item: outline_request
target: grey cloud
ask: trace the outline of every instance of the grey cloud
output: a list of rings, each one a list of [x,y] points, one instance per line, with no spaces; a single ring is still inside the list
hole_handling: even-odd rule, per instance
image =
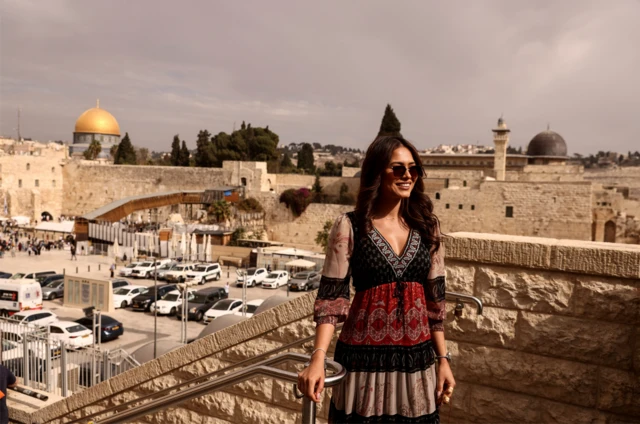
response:
[[[403,124],[403,133],[423,149],[440,143],[491,143],[490,129],[502,112],[513,131],[512,145],[523,146],[549,123],[568,141],[570,152],[637,149],[636,135],[640,129],[636,114],[640,90],[637,76],[640,5],[639,1],[485,2],[383,1],[317,2],[270,1],[216,2],[123,1],[99,2],[4,0],[0,33],[0,134],[13,134],[16,106],[23,106],[23,133],[38,139],[70,139],[76,117],[100,98],[103,107],[113,113],[135,144],[165,151],[177,132],[193,147],[198,129],[229,131],[243,120],[272,127],[285,143],[309,140],[365,148],[375,134],[386,102],[392,103]]]

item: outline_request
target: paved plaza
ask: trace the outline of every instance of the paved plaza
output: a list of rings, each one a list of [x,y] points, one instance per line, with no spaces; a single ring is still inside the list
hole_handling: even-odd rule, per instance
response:
[[[6,254],[0,261],[0,270],[8,273],[42,271],[52,271],[96,279],[109,279],[109,267],[113,261],[105,256],[84,256],[78,255],[78,260],[70,261],[71,256],[69,250],[42,250],[41,255],[35,256],[23,252],[17,253],[15,259]],[[152,313],[138,312],[125,308],[107,314],[124,323],[125,330],[124,335],[117,339],[104,344],[105,348],[112,349],[119,347],[131,352],[146,343],[153,340],[154,328],[154,317]],[[181,334],[180,326],[181,322],[174,317],[164,316],[159,315],[157,319],[157,332],[158,340],[165,339],[179,342]],[[230,281],[230,298],[242,298],[242,288],[235,286],[236,273],[234,268],[223,267],[222,280],[210,282],[200,286],[193,286],[196,290],[208,287],[224,287],[226,282]],[[81,309],[77,308],[64,307],[60,298],[53,301],[44,300],[44,308],[55,312],[61,320],[76,320],[84,315]],[[260,286],[247,289],[247,300],[262,299],[275,295],[287,296],[286,286],[278,289],[264,289]],[[196,337],[205,326],[199,322],[189,321],[187,329],[189,338]],[[147,286],[153,286],[154,280],[126,278],[132,284]],[[303,293],[291,292],[288,296],[295,297]],[[116,276],[120,267],[116,268]],[[159,281],[159,285],[166,283]]]

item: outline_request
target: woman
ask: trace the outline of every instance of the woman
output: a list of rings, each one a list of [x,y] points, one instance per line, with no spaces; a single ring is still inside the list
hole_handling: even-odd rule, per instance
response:
[[[315,346],[308,367],[299,374],[299,387],[304,394],[316,402],[320,400],[324,382],[324,361],[337,323],[345,322],[336,347],[334,359],[346,367],[348,374],[341,384],[334,387],[330,410],[330,422],[392,422],[439,423],[438,406],[442,401],[447,402],[452,393],[455,382],[450,368],[443,330],[445,314],[445,285],[444,248],[440,243],[439,221],[433,212],[433,204],[424,192],[423,171],[418,152],[412,144],[400,137],[380,137],[370,145],[362,166],[360,188],[355,211],[339,216],[331,231],[322,278],[315,305],[314,319],[317,324]],[[351,277],[356,293],[349,306]]]

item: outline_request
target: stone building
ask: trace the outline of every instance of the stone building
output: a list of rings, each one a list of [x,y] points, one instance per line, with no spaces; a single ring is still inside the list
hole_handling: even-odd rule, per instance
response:
[[[119,125],[114,116],[104,109],[101,109],[98,100],[95,108],[88,109],[77,119],[73,136],[73,143],[70,147],[70,153],[75,156],[80,155],[87,149],[92,141],[96,140],[101,143],[102,151],[98,158],[108,158],[112,147],[120,143],[120,130]]]

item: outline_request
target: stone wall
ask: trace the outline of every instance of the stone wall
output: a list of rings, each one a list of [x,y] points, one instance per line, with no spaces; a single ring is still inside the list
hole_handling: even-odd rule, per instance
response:
[[[591,184],[586,182],[567,183],[486,181],[482,183],[478,189],[458,187],[436,191],[429,187],[428,192],[435,205],[434,211],[441,221],[444,232],[464,231],[561,238],[584,240],[591,240],[591,224],[592,220],[591,205]],[[506,206],[512,206],[513,218],[506,217]]]
[[[446,240],[448,290],[477,296],[484,302],[484,313],[480,317],[469,304],[459,318],[453,315],[454,302],[449,302],[445,332],[453,359],[453,368],[457,386],[451,407],[444,407],[441,415],[444,423],[485,422],[554,423],[581,422],[606,423],[636,422],[640,417],[640,248],[599,243],[480,234],[456,233]],[[18,405],[9,403],[11,418],[17,422],[58,423],[125,402],[164,389],[313,334],[314,326],[311,320],[314,293],[309,293],[191,344],[32,414],[20,410]],[[215,423],[292,423],[300,420],[301,403],[292,396],[291,385],[265,378],[257,379],[183,404],[138,421],[142,423],[210,422]],[[329,391],[319,407],[319,422],[326,422]]]
[[[603,185],[629,187],[629,197],[636,200],[640,200],[640,167],[622,167],[624,168],[610,169],[585,169],[584,179],[605,184]]]

